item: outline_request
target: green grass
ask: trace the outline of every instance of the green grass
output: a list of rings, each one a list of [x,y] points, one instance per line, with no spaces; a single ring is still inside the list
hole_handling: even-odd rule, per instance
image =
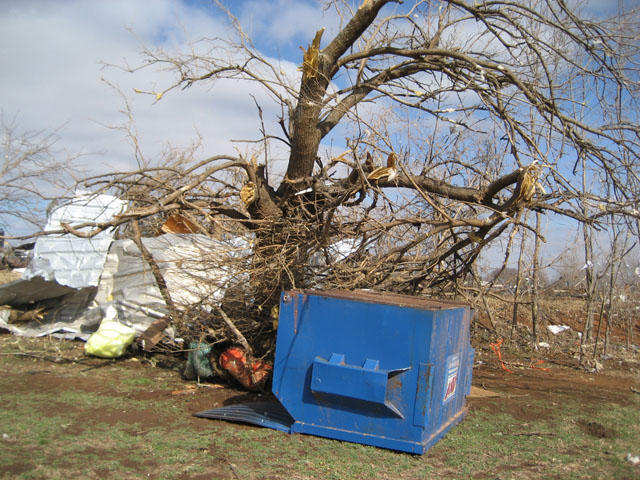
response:
[[[122,384],[130,386],[150,386],[155,385],[155,384],[154,380],[148,378],[142,377],[135,377],[133,378],[126,378],[122,380]]]
[[[211,431],[197,432],[182,427],[180,419],[170,417],[173,411],[168,402],[158,402],[158,414],[168,423],[148,429],[143,424],[129,423],[105,424],[96,419],[79,430],[73,428],[77,415],[113,408],[115,404],[131,412],[144,407],[143,402],[82,392],[65,392],[59,395],[36,394],[29,398],[17,399],[5,392],[0,397],[5,407],[0,423],[1,432],[9,431],[13,442],[0,459],[0,467],[22,462],[25,452],[30,452],[28,461],[34,465],[47,465],[47,478],[63,478],[69,468],[86,478],[98,478],[102,471],[126,474],[125,478],[145,478],[145,465],[153,469],[155,478],[181,478],[209,471],[212,459],[235,471],[242,478],[301,478],[350,479],[387,478],[387,472],[394,472],[393,478],[427,478],[439,472],[449,472],[449,478],[472,478],[486,472],[504,472],[500,478],[535,478],[535,472],[551,469],[562,473],[562,478],[614,478],[628,476],[634,472],[620,460],[636,446],[640,433],[640,408],[603,405],[593,417],[604,425],[615,425],[611,438],[595,438],[584,431],[579,422],[592,419],[576,417],[573,404],[566,409],[557,407],[553,419],[524,425],[509,415],[474,411],[429,452],[421,457],[310,436],[292,436],[266,429],[234,426],[212,422]],[[39,404],[60,404],[60,415],[35,417]],[[40,467],[22,474],[16,478],[39,478]],[[515,471],[525,472],[525,477],[504,475]]]
[[[585,416],[580,414],[576,398],[576,404],[568,403],[561,407],[554,407],[553,419],[523,424],[507,414],[492,414],[475,410],[465,422],[448,434],[433,450],[447,457],[446,467],[455,467],[463,478],[469,478],[484,471],[491,472],[512,467],[516,469],[523,467],[532,471],[549,468],[562,472],[562,478],[616,478],[634,473],[631,467],[621,461],[627,453],[637,448],[637,440],[640,436],[640,404],[630,407],[602,404],[596,411]],[[614,430],[610,438],[595,438],[581,428],[581,422],[595,421]]]
[[[611,404],[591,405],[585,410],[578,395],[554,406],[541,401],[532,402],[530,407],[550,413],[541,420],[524,422],[506,413],[494,413],[476,408],[425,455],[417,456],[311,436],[290,435],[267,429],[211,422],[200,429],[189,428],[182,399],[165,395],[153,400],[137,400],[127,393],[171,388],[177,380],[173,372],[137,368],[128,370],[124,362],[109,362],[90,371],[81,364],[71,368],[56,365],[58,375],[95,375],[106,382],[113,381],[113,387],[99,392],[80,390],[13,392],[11,387],[16,377],[0,376],[0,435],[5,433],[0,458],[0,478],[67,480],[71,478],[176,479],[188,478],[297,479],[387,479],[402,480],[432,478],[453,479],[476,478],[527,479],[541,478],[542,472],[558,479],[635,478],[640,472],[623,460],[628,452],[636,453],[640,436],[640,402],[625,407]],[[8,371],[49,369],[45,363],[11,357],[0,360]],[[608,428],[603,439],[587,433],[584,425],[594,421]],[[138,416],[148,412],[153,411],[154,424],[137,421]],[[126,412],[127,422],[117,420],[122,412]]]

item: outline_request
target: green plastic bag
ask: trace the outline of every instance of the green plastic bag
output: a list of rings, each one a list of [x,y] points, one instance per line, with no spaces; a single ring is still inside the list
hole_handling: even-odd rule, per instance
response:
[[[186,367],[183,376],[189,380],[196,380],[197,378],[204,380],[212,378],[214,374],[209,357],[212,347],[204,342],[198,342],[194,341],[189,343],[189,353]]]
[[[128,346],[132,344],[136,334],[135,330],[114,320],[106,319],[101,322],[97,331],[90,336],[85,345],[85,352],[86,354],[103,358],[118,358],[124,354]]]

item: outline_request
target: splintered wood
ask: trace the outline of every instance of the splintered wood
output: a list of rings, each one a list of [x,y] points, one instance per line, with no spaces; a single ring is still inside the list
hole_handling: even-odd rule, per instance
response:
[[[315,36],[311,44],[306,51],[303,47],[299,47],[303,50],[303,64],[302,69],[304,77],[313,78],[316,76],[317,72],[320,42],[325,28],[322,28],[317,31]]]
[[[143,351],[151,351],[162,339],[164,335],[164,331],[170,322],[170,317],[163,317],[153,322],[137,340],[138,345],[140,345]]]

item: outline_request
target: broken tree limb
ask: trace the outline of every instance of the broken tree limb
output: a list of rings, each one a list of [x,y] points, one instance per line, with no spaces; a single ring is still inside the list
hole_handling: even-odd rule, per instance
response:
[[[144,260],[147,262],[155,279],[161,294],[167,306],[171,319],[174,321],[180,317],[179,313],[172,299],[165,280],[159,267],[151,254],[144,245],[142,239],[140,227],[137,219],[131,222],[134,235],[134,240],[140,251]]]
[[[247,355],[252,356],[253,354],[253,350],[249,344],[244,336],[229,317],[220,306],[216,305],[215,308],[222,318],[225,323],[231,330],[247,353]]]
[[[8,323],[12,324],[26,322],[35,321],[41,323],[44,319],[44,315],[46,314],[46,310],[44,306],[39,305],[32,309],[28,309],[26,310],[13,308],[4,304],[0,309],[9,311]]]

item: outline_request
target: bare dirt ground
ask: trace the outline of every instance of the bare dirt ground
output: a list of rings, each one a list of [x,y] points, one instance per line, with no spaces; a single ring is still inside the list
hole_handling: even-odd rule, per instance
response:
[[[183,358],[171,356],[158,356],[147,358],[130,357],[122,360],[110,361],[84,356],[82,342],[71,342],[71,348],[55,356],[38,352],[42,344],[52,340],[21,338],[21,343],[31,345],[30,349],[20,356],[24,361],[21,368],[3,372],[3,377],[11,379],[15,393],[74,391],[111,394],[118,392],[118,386],[123,378],[122,369],[128,370],[127,377],[138,374],[154,377],[167,383],[168,387],[127,392],[127,398],[144,401],[173,400],[185,414],[185,421],[196,428],[208,426],[212,421],[189,416],[192,413],[220,406],[260,399],[266,395],[247,392],[238,385],[210,384],[197,389],[194,382],[182,380]],[[542,418],[549,414],[528,405],[555,397],[559,403],[565,397],[578,397],[584,405],[608,403],[631,405],[640,391],[640,363],[614,360],[606,364],[602,372],[587,372],[550,361],[538,368],[525,368],[524,363],[508,362],[514,373],[504,371],[492,351],[481,350],[476,353],[476,365],[473,371],[473,392],[467,403],[473,408],[506,412],[524,421]],[[137,420],[152,425],[156,416],[151,408]],[[16,341],[16,337],[0,335],[0,345]],[[122,368],[115,370],[107,367],[117,362]]]
[[[544,346],[536,350],[532,348],[531,333],[531,321],[527,308],[519,318],[513,339],[511,335],[511,310],[494,309],[498,312],[496,325],[491,326],[486,315],[478,314],[473,328],[472,343],[476,350],[476,365],[473,371],[473,385],[501,394],[495,398],[490,396],[470,398],[468,402],[471,407],[498,413],[506,412],[525,422],[553,418],[553,409],[537,407],[541,403],[560,405],[569,400],[579,399],[586,412],[600,405],[610,403],[626,406],[632,405],[640,395],[640,349],[634,345],[627,347],[624,327],[612,321],[611,340],[606,355],[602,355],[606,322],[600,327],[598,317],[594,319],[593,333],[600,332],[597,355],[593,355],[592,348],[587,349],[585,366],[579,366],[580,350],[580,333],[584,326],[583,300],[579,299],[545,299],[542,308],[542,315],[546,321],[539,328],[539,340]],[[566,325],[570,327],[568,331],[555,335],[547,329],[547,325]],[[500,338],[505,338],[500,350],[504,367],[491,347]],[[606,426],[601,426],[595,421],[584,428],[600,430],[600,434],[612,431]],[[634,340],[640,338],[640,322],[636,317],[633,321],[634,329]]]
[[[39,408],[39,415],[46,418],[74,408],[68,401],[55,401],[58,396],[72,392],[98,394],[108,397],[123,395],[144,405],[132,412],[115,407],[78,408],[74,422],[66,430],[66,434],[83,435],[98,422],[102,425],[135,425],[135,435],[142,435],[156,428],[166,428],[166,416],[158,414],[158,402],[171,405],[172,415],[179,419],[183,427],[194,434],[207,435],[218,422],[194,417],[192,413],[225,405],[265,398],[233,386],[213,384],[199,388],[181,378],[184,360],[177,356],[130,357],[114,361],[85,357],[81,342],[61,342],[57,340],[19,338],[0,334],[0,350],[5,369],[2,374],[4,385],[8,384],[13,394],[27,398],[34,392],[51,395],[54,400]],[[557,362],[549,358],[535,369],[527,366],[528,361],[506,350],[504,357],[513,374],[504,370],[493,351],[476,344],[477,351],[472,394],[468,400],[469,410],[494,414],[508,414],[525,426],[540,421],[552,421],[556,413],[554,407],[578,400],[581,412],[579,426],[590,438],[599,439],[616,436],[616,425],[605,424],[596,416],[590,417],[590,412],[595,412],[604,404],[636,406],[640,390],[640,363],[615,360],[606,362],[601,372],[589,373],[566,365],[567,361],[564,357]],[[0,466],[0,478],[42,478],[28,476],[34,467],[26,454],[24,461]],[[208,452],[220,473],[217,478],[240,478],[229,472],[228,458],[212,445]],[[141,388],[121,388],[129,379],[152,379]],[[525,476],[499,474],[482,478],[536,478],[533,465]],[[446,462],[437,448],[428,453],[428,462]],[[99,445],[86,447],[85,455],[105,454]],[[230,424],[230,428],[249,430],[257,427]],[[131,469],[141,468],[132,462]],[[398,476],[394,478],[415,478],[411,476]],[[201,478],[190,475],[183,478]],[[305,452],[303,440],[300,447]],[[312,476],[304,478],[324,478]]]
[[[578,398],[586,408],[608,403],[630,406],[640,391],[640,366],[625,366],[624,370],[614,369],[599,373],[591,373],[560,366],[553,367],[550,372],[529,368],[516,369],[512,375],[501,369],[498,362],[491,362],[476,366],[473,372],[473,390],[467,404],[473,409],[482,409],[490,412],[507,413],[522,421],[529,421],[552,418],[553,411],[541,409],[535,405],[540,401],[561,403],[566,398]],[[130,359],[122,361],[124,366],[133,373],[140,372],[146,377],[155,376],[169,382],[171,389],[166,388],[128,392],[127,398],[149,402],[149,409],[135,411],[135,422],[151,426],[157,424],[158,418],[153,406],[153,401],[170,400],[176,404],[184,415],[184,421],[191,427],[198,429],[208,428],[211,424],[210,420],[192,417],[192,413],[225,405],[261,399],[264,395],[247,392],[233,386],[212,384],[199,388],[192,388],[193,384],[182,381],[178,370],[180,366],[170,361],[158,367],[147,362]],[[109,395],[117,394],[121,375],[116,371],[102,372],[99,376],[87,375],[90,371],[102,368],[105,362],[99,358],[76,363],[38,361],[29,363],[30,369],[2,373],[11,379],[15,393],[75,391],[97,393]],[[114,422],[134,420],[122,412],[109,412],[101,419]],[[59,406],[51,403],[49,411],[43,411],[43,415],[53,414]]]
[[[537,405],[542,402],[561,403],[567,398],[578,398],[585,408],[610,403],[629,406],[634,404],[634,398],[639,394],[634,391],[640,389],[640,370],[632,367],[634,371],[624,370],[612,370],[602,373],[590,373],[565,367],[553,367],[550,372],[529,368],[518,369],[510,375],[494,364],[478,366],[473,373],[473,385],[499,394],[499,396],[472,396],[467,403],[473,408],[479,408],[491,412],[508,413],[515,418],[526,422],[552,418],[554,412],[550,409],[542,410]]]
[[[184,380],[181,374],[186,363],[183,355],[132,355],[113,361],[88,357],[84,354],[83,343],[44,338],[30,339],[0,333],[0,382],[12,397],[28,399],[34,392],[50,395],[51,401],[36,404],[41,418],[53,417],[63,411],[73,415],[73,422],[63,428],[66,435],[81,437],[93,429],[131,425],[127,433],[144,443],[150,431],[172,431],[167,426],[168,419],[177,420],[184,431],[207,438],[223,424],[225,429],[235,429],[232,439],[254,435],[257,427],[232,424],[193,417],[193,413],[236,403],[264,399],[265,395],[245,392],[239,385],[213,384],[202,386]],[[636,346],[625,347],[624,329],[614,328],[608,356],[597,355],[597,370],[587,371],[578,367],[579,339],[577,332],[581,329],[581,311],[561,303],[548,305],[548,323],[571,325],[571,330],[554,336],[543,326],[540,340],[549,346],[534,350],[527,339],[531,329],[527,317],[522,318],[512,339],[509,324],[505,319],[492,326],[480,314],[474,322],[472,344],[476,350],[472,394],[467,401],[472,419],[475,413],[481,418],[507,414],[518,422],[512,435],[531,435],[529,426],[552,425],[560,410],[569,404],[576,405],[575,426],[594,442],[616,438],[618,426],[599,417],[603,405],[617,405],[630,408],[637,407],[640,394],[640,353]],[[150,475],[145,478],[265,478],[259,468],[241,476],[231,462],[229,452],[214,442],[197,448],[197,452],[188,455],[206,455],[206,474]],[[603,478],[600,471],[592,475],[577,468],[567,477],[561,473],[540,477],[539,466],[552,464],[526,460],[516,467],[508,463],[501,464],[496,472],[474,473],[470,478]],[[0,460],[0,478],[49,478],[39,473],[37,461],[26,454],[14,453],[14,460],[4,463]],[[417,473],[411,463],[406,473],[388,476],[379,472],[347,476],[327,470],[302,476],[279,474],[268,478],[386,478],[401,479],[424,478],[424,472]],[[425,456],[420,468],[429,463],[441,473],[436,478],[460,478],[461,472],[448,466],[452,447],[431,449]],[[124,397],[135,402],[136,410],[124,410],[116,405],[76,405],[67,398],[75,393],[115,399]],[[282,435],[268,440],[304,453],[324,446],[307,437]],[[129,472],[156,471],[163,466],[154,456],[141,463],[118,457],[119,466]],[[98,445],[88,445],[78,454],[82,458],[109,456],[108,450]],[[615,478],[640,478],[640,468],[624,466],[623,475]],[[505,339],[500,349],[504,365],[490,346],[500,338]],[[560,452],[579,458],[584,455],[580,448],[570,447]],[[13,445],[11,437],[0,441],[0,448],[24,448],[19,444]],[[87,478],[110,478],[110,472],[91,471]],[[640,327],[636,321],[635,339],[640,337]],[[77,461],[70,468],[78,474]],[[65,472],[64,464],[55,471]],[[255,454],[241,451],[240,456]],[[401,462],[397,456],[390,462]],[[490,435],[502,435],[498,430]],[[536,432],[544,436],[550,432]]]

